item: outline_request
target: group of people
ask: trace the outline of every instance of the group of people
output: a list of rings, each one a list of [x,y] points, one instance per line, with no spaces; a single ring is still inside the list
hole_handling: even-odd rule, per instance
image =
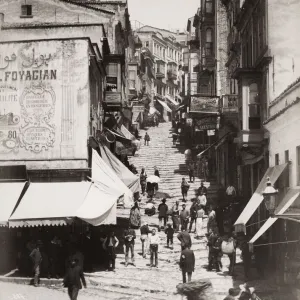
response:
[[[151,201],[152,201],[154,196],[158,189],[158,187],[159,187],[157,182],[147,182],[147,178],[148,176],[144,167],[143,169],[142,167],[140,175],[140,179],[141,191],[144,196],[146,191],[150,200]],[[160,178],[160,174],[158,169],[155,165],[154,169],[154,173],[153,175],[159,178]]]

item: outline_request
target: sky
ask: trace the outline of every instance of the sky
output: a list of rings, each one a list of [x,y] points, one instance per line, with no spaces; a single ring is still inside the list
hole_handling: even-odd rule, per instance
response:
[[[172,29],[186,29],[188,18],[194,16],[200,4],[200,0],[128,0],[130,18],[133,28],[135,19],[136,20],[145,25],[152,25],[152,26],[169,30]]]

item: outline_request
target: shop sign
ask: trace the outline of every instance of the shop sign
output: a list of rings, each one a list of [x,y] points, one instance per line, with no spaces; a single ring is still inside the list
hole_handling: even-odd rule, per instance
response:
[[[195,124],[196,130],[213,130],[217,128],[217,122],[218,118],[215,116],[211,116],[209,117],[204,118],[197,120],[195,120]]]
[[[88,42],[81,40],[50,40],[46,41],[26,42],[17,43],[11,42],[0,44],[0,53],[6,55],[0,57],[0,160],[39,160],[87,158],[87,145],[78,146],[78,141],[88,140],[86,129],[88,125],[88,113],[83,113],[84,111],[88,112],[88,100],[89,96],[88,85],[88,60],[85,55],[88,50]]]
[[[217,97],[197,97],[193,96],[192,98],[191,96],[190,112],[213,113],[211,112],[218,113],[219,111],[219,98]]]

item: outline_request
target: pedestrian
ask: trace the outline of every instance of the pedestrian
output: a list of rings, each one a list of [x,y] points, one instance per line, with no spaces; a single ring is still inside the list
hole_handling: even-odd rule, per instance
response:
[[[160,174],[158,169],[155,165],[154,170],[154,176],[156,176],[160,178]],[[155,192],[157,192],[159,187],[157,182],[156,184],[155,182]]]
[[[217,244],[216,244],[219,238],[217,231],[215,227],[213,227],[210,231],[210,233],[208,237],[208,242],[207,244],[209,248],[209,253],[208,258],[209,262],[208,267],[208,271],[212,271],[213,268],[215,268],[217,272],[220,272],[220,267],[218,263],[218,256],[220,249],[219,249]]]
[[[150,137],[148,133],[146,132],[144,139],[145,143],[145,145],[149,146]]]
[[[61,255],[61,242],[58,238],[57,236],[54,236],[49,245],[49,247],[48,256],[50,265],[48,271],[48,279],[53,278],[59,278],[59,266]]]
[[[186,230],[187,229],[183,229],[177,236],[177,237],[181,244],[181,250],[183,250],[187,247],[191,248],[192,244],[192,241],[190,235]]]
[[[181,189],[184,203],[185,202],[186,202],[187,195],[190,185],[186,182],[185,178],[182,178]]]
[[[232,184],[230,182],[226,190],[226,195],[228,203],[230,204],[234,202],[236,197],[236,190]]]
[[[147,222],[144,222],[142,226],[140,227],[141,239],[140,237],[142,244],[142,254],[143,258],[146,258],[146,254],[148,247],[148,234],[151,233],[151,230],[150,230]]]
[[[147,175],[145,169],[146,168],[142,168],[140,175],[140,182],[143,196],[145,194],[147,182]]]
[[[77,259],[78,260],[78,264],[84,271],[84,256],[78,249],[78,245],[77,247],[76,241],[72,241],[70,245],[69,254],[66,263],[66,268],[70,267],[73,259]]]
[[[216,215],[215,211],[214,211],[212,206],[210,206],[208,212],[208,217],[207,228],[207,232],[210,232],[210,230],[216,227],[217,227],[216,219]]]
[[[70,300],[77,300],[78,294],[80,289],[82,289],[82,283],[85,289],[86,287],[86,283],[82,268],[80,266],[77,259],[75,258],[71,260],[71,264],[69,268],[67,269],[63,282],[64,286],[68,288],[68,293]]]
[[[153,267],[153,260],[155,260],[155,267],[158,267],[158,247],[160,243],[160,239],[158,233],[157,235],[156,229],[152,229],[152,233],[149,238],[150,250],[150,267]]]
[[[165,232],[167,236],[167,245],[168,249],[170,244],[172,249],[173,247],[173,241],[174,229],[172,227],[172,223],[168,223]]]
[[[192,231],[193,224],[195,223],[195,228],[194,233],[196,230],[196,224],[197,214],[198,206],[197,201],[195,198],[190,208],[190,220],[189,229],[189,233],[193,232]]]
[[[155,191],[155,185],[157,184],[153,183],[147,182],[147,190],[148,196],[150,199],[150,201],[153,201],[153,199]]]
[[[198,195],[202,194],[203,195],[207,196],[207,189],[204,185],[204,181],[202,179],[201,182],[199,189],[198,187]]]
[[[30,254],[30,257],[33,263],[34,281],[34,285],[36,288],[39,284],[40,275],[41,269],[42,257],[40,249],[43,246],[42,241],[38,240],[36,243],[35,247]]]
[[[166,199],[164,198],[161,203],[160,203],[158,207],[159,217],[159,230],[166,227],[167,221],[168,215],[167,217],[168,210],[168,206],[166,204]]]
[[[135,266],[134,248],[136,235],[135,231],[131,228],[130,224],[128,228],[128,229],[124,231],[124,235],[125,253],[125,264],[126,268],[128,266],[129,254],[129,249],[131,252],[131,257],[132,265]]]
[[[104,239],[103,244],[103,249],[106,251],[108,260],[108,266],[107,270],[111,269],[113,272],[115,269],[116,252],[116,248],[119,246],[119,241],[115,235],[115,234],[113,231],[107,234],[109,235]]]
[[[172,217],[173,227],[176,232],[180,231],[179,230],[179,223],[180,225],[179,218],[179,202],[177,199],[173,207],[172,208]]]
[[[252,255],[249,249],[249,245],[248,244],[246,236],[241,243],[241,244],[240,248],[242,252],[243,263],[245,280],[248,281],[249,281],[251,274],[251,259]]]
[[[200,193],[198,197],[197,196],[198,204],[202,206],[204,210],[205,210],[207,203],[207,199],[205,193],[204,195],[202,191],[200,191]]]
[[[203,236],[203,231],[202,233],[203,227],[203,222],[204,214],[205,214],[203,206],[199,205],[198,206],[198,207],[196,219],[196,237],[198,237],[198,238],[202,236]]]
[[[195,180],[195,176],[194,171],[195,167],[194,169],[194,163],[192,160],[189,164],[188,168],[190,181],[191,182],[193,183]]]
[[[186,209],[186,205],[184,204],[182,204],[182,211],[180,212],[180,216],[181,230],[187,230],[188,225],[189,221],[190,214],[188,210]]]
[[[192,272],[194,272],[195,266],[195,256],[193,251],[188,247],[187,247],[183,250],[182,250],[180,258],[180,267],[182,272],[183,282],[184,283],[186,283],[186,275],[187,273],[188,281],[189,282],[190,282],[192,277]]]
[[[234,288],[230,288],[228,291],[228,295],[222,300],[234,300],[236,299],[235,294],[236,294]]]
[[[236,259],[236,242],[231,233],[225,233],[224,237],[223,235],[223,240],[221,246],[222,253],[227,255],[230,261],[229,270],[229,275],[233,276],[234,271],[234,267]]]
[[[140,227],[141,223],[141,215],[138,203],[139,202],[135,201],[133,206],[130,211],[130,218],[129,216],[130,224],[131,228],[136,229],[138,229]]]

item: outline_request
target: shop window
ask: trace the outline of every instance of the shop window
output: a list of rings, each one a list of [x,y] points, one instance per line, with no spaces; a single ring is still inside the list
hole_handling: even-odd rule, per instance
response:
[[[208,14],[212,14],[213,12],[213,0],[205,0],[205,12]]]
[[[252,83],[249,87],[249,104],[248,102],[249,110],[249,129],[260,129],[261,125],[260,112],[260,102],[258,94],[258,87],[256,83]]]
[[[210,28],[209,27],[206,31],[206,35],[205,52],[206,56],[211,56],[213,53],[213,30]]]
[[[106,72],[107,70],[107,84],[106,91],[108,91],[117,92],[118,88],[118,64],[109,64],[107,67]]]
[[[32,17],[32,5],[21,5],[21,17]]]

